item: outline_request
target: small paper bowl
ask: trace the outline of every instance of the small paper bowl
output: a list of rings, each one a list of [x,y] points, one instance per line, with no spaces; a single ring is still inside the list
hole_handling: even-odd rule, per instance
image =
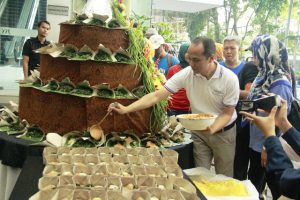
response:
[[[181,193],[179,192],[181,191],[175,190],[167,190],[166,192],[165,190],[166,199],[182,200],[186,200],[185,199]]]
[[[70,176],[74,175],[73,170],[74,166],[70,164],[63,164],[61,167],[61,175],[64,176]]]
[[[69,155],[58,155],[58,159],[59,163],[64,164],[71,164],[72,162],[72,157]]]
[[[74,189],[76,185],[75,185],[73,180],[73,176],[59,176],[59,181],[58,186],[61,187],[72,189]]]
[[[157,149],[153,148],[149,148],[148,150],[147,148],[148,153],[153,156],[161,156],[160,151]]]
[[[108,198],[106,199],[111,200],[127,200],[127,198],[123,196],[121,192],[119,191],[114,191],[108,190],[107,193]]]
[[[169,157],[174,158],[175,161],[178,162],[178,156],[179,156],[178,152],[174,151],[176,150],[169,149],[165,149],[167,150],[160,151],[162,152],[162,156],[165,157]]]
[[[88,155],[86,155],[85,158],[85,163],[91,165],[97,165],[99,162],[98,156],[90,154]]]
[[[100,175],[104,176],[108,175],[107,166],[105,165],[94,165],[96,166],[91,166],[93,176],[94,175]]]
[[[154,165],[154,166],[158,165],[159,166],[164,166],[164,162],[161,156],[152,156],[152,159],[155,164]]]
[[[84,155],[85,153],[85,148],[83,147],[78,147],[76,148],[72,148],[70,152],[73,156],[76,155]]]
[[[74,175],[86,175],[84,176],[90,175],[92,174],[91,169],[89,166],[83,165],[74,165],[73,170]]]
[[[70,154],[71,148],[69,147],[59,147],[57,150],[57,154],[60,155],[66,155]]]
[[[86,150],[86,155],[92,155],[90,154],[94,155],[98,155],[97,154],[98,149],[96,148],[88,148],[84,149]]]
[[[91,200],[97,199],[106,200],[107,200],[107,192],[104,190],[91,190],[90,193]]]
[[[121,177],[122,189],[123,190],[127,190],[125,189],[129,190],[133,190],[137,187],[136,185],[136,181],[134,177]]]
[[[61,165],[46,165],[43,171],[43,175],[46,176],[51,176],[49,177],[58,176],[61,174]]]
[[[122,183],[121,182],[120,177],[107,177],[107,190],[120,191],[121,191],[122,187]]]
[[[99,164],[107,164],[112,163],[112,155],[110,154],[101,154],[99,157]]]
[[[38,186],[39,190],[46,190],[53,189],[57,188],[59,180],[58,177],[43,177],[39,179]]]
[[[141,199],[146,200],[150,200],[150,196],[149,192],[144,190],[145,191],[133,191],[131,200],[137,200]]]
[[[145,167],[143,166],[131,166],[131,170],[134,176],[145,175],[146,175]]]
[[[173,189],[173,184],[171,180],[167,178],[163,177],[156,177],[155,179],[156,183],[156,187],[159,189],[164,190],[168,190]]]
[[[176,190],[184,191],[190,193],[196,194],[196,189],[193,185],[192,183],[185,179],[181,178],[172,178],[173,184],[173,188]]]
[[[73,199],[88,200],[92,199],[90,198],[90,194],[89,190],[83,189],[76,189],[75,191],[74,189],[74,194]]]
[[[64,188],[60,188],[57,193],[57,199],[73,199],[74,189]]]
[[[156,181],[155,183],[155,178],[153,177],[149,177],[148,175],[144,176],[140,175],[142,176],[137,176],[137,185],[139,189],[140,187],[140,189],[144,187],[155,187]]]
[[[105,176],[99,175],[94,175],[90,177],[90,182],[92,186],[92,188],[96,190],[99,189],[106,189],[108,182],[107,184],[107,180]]]
[[[47,154],[49,155],[44,155],[44,164],[53,164],[51,165],[59,164],[59,162],[57,154]]]
[[[45,155],[57,154],[57,148],[53,147],[45,147],[43,153]]]
[[[90,185],[89,177],[86,175],[74,175],[73,177],[73,181],[76,186],[76,188],[86,188],[90,187],[91,183]]]
[[[107,169],[109,177],[110,176],[120,176],[121,174],[121,169],[119,164],[115,163],[111,163],[107,165]]]
[[[111,155],[111,152],[109,147],[99,147],[98,150],[98,155],[101,156],[107,154]]]
[[[165,166],[165,170],[168,175],[169,178],[173,177],[177,177],[182,178],[183,176],[182,169],[177,165],[170,165],[166,167]]]

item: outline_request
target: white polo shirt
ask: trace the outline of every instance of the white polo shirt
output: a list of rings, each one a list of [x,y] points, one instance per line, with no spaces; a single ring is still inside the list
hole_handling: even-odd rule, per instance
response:
[[[233,106],[235,107],[238,101],[240,89],[239,88],[239,82],[237,76],[233,72],[217,63],[217,67],[215,72],[212,77],[208,80],[200,74],[195,74],[191,67],[189,66],[177,73],[173,76],[166,82],[164,86],[168,91],[172,93],[176,93],[179,89],[183,88],[186,90],[187,96],[190,102],[192,113],[207,113],[214,114],[218,115],[222,113],[224,106]],[[231,124],[235,120],[237,116],[235,111],[231,119],[227,125]]]

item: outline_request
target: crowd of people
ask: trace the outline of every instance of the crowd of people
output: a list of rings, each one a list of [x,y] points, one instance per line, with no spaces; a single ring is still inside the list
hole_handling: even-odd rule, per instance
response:
[[[194,39],[189,43],[184,43],[179,47],[178,58],[167,51],[164,39],[155,29],[151,28],[146,32],[145,36],[150,42],[155,52],[153,59],[156,68],[168,79],[160,89],[148,94],[131,104],[125,106],[119,103],[110,105],[108,110],[121,114],[133,112],[150,107],[158,102],[171,96],[168,102],[167,112],[168,116],[191,113],[208,113],[217,115],[215,122],[204,130],[192,130],[194,165],[210,169],[213,162],[217,174],[221,174],[241,180],[249,179],[257,189],[261,199],[263,199],[263,192],[267,184],[271,191],[274,199],[278,199],[282,195],[292,198],[300,199],[300,170],[294,169],[290,160],[282,148],[279,138],[285,140],[291,147],[296,155],[300,156],[300,134],[287,120],[293,98],[292,71],[288,64],[288,55],[285,45],[274,36],[266,35],[256,36],[247,50],[252,51],[253,61],[240,60],[241,42],[237,36],[231,36],[225,37],[223,44],[217,43],[210,38],[201,36]],[[39,55],[31,51],[48,44],[46,37],[50,29],[50,24],[46,21],[41,21],[38,26],[38,37],[27,40],[23,49],[23,58],[24,76],[26,79],[32,70],[39,66]],[[235,108],[239,100],[254,100],[274,93],[282,98],[282,106],[278,108],[274,107],[269,114],[259,110],[252,114],[244,112],[238,113]]]
[[[274,36],[266,35],[256,36],[248,49],[252,52],[253,57],[251,61],[240,60],[241,42],[237,36],[226,36],[222,44],[216,43],[211,39],[206,37],[198,37],[192,40],[190,44],[185,43],[180,46],[178,59],[165,51],[163,37],[155,33],[148,37],[155,50],[154,64],[166,76],[167,80],[161,89],[147,95],[132,104],[125,106],[119,103],[115,106],[109,106],[109,109],[121,114],[125,114],[147,108],[170,96],[167,110],[168,116],[186,113],[210,113],[218,116],[214,123],[205,130],[192,131],[194,161],[196,166],[204,167],[210,169],[213,161],[217,175],[221,174],[241,180],[249,179],[257,189],[260,199],[264,199],[263,193],[267,184],[271,191],[273,199],[277,199],[282,195],[292,198],[300,199],[300,193],[295,189],[300,187],[300,170],[293,169],[291,162],[281,147],[279,137],[285,139],[300,157],[300,133],[290,125],[287,119],[293,98],[292,71],[288,64],[288,55],[285,45]],[[275,116],[277,108],[273,108],[270,115],[258,110],[253,114],[243,112],[239,113],[235,110],[239,100],[253,100],[275,94],[280,96],[282,100],[282,105]],[[254,123],[251,123],[243,116],[247,116]],[[288,125],[290,129],[283,129]]]

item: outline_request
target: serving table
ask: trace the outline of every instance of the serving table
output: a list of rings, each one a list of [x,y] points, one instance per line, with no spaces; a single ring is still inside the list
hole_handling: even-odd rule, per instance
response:
[[[0,159],[2,162],[0,165],[0,199],[3,200],[11,199],[12,200],[18,200],[27,199],[31,196],[38,191],[38,180],[42,175],[43,167],[44,169],[42,154],[44,146],[39,146],[33,145],[32,146],[33,142],[16,138],[15,136],[8,135],[4,132],[0,132]],[[194,167],[193,153],[193,144],[191,141],[190,143],[174,146],[170,148],[178,152],[179,156],[178,161],[179,166],[183,169],[188,169]],[[205,199],[204,197],[201,199]]]

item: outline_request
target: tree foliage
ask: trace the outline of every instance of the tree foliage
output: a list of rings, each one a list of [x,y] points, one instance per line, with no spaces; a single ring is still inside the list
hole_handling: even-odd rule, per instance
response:
[[[186,14],[186,15],[185,19],[187,31],[189,35],[190,38],[192,39],[196,37],[203,31],[207,24],[210,11],[205,11],[203,12],[190,13]]]
[[[190,39],[204,32],[206,27],[206,35],[213,37],[215,40],[220,42],[227,35],[239,35],[243,40],[247,37],[251,38],[258,34],[273,34],[277,32],[280,27],[278,22],[282,11],[288,6],[288,0],[224,0],[224,4],[223,7],[217,9],[213,9],[203,12],[189,14],[186,16],[187,32],[189,33]]]

